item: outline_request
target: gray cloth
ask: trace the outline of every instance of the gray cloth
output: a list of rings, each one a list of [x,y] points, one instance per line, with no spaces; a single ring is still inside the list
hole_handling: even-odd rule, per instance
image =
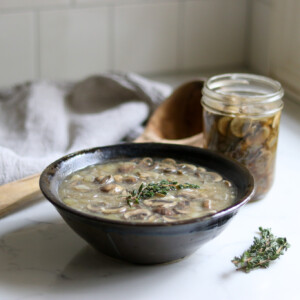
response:
[[[112,144],[119,142],[125,138],[133,139],[142,132],[142,124],[157,105],[170,94],[171,88],[166,85],[148,80],[135,74],[105,74],[90,77],[78,83],[59,83],[44,81],[23,84],[9,89],[0,89],[0,185],[39,172],[48,164],[61,156],[81,149]]]

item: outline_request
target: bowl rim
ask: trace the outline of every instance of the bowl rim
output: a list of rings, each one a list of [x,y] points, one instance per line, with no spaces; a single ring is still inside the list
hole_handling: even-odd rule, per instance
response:
[[[56,160],[47,166],[40,175],[39,184],[40,190],[47,200],[57,208],[68,212],[77,216],[85,218],[91,221],[107,223],[109,225],[118,225],[138,227],[170,227],[205,222],[211,220],[216,220],[232,213],[251,200],[255,192],[256,187],[255,185],[253,176],[249,170],[243,165],[237,161],[222,154],[211,150],[198,147],[184,145],[160,143],[156,143],[126,143],[95,147],[81,150],[65,155]],[[215,156],[228,161],[242,169],[249,176],[249,185],[246,194],[239,200],[233,204],[217,212],[200,217],[192,218],[178,221],[162,223],[125,221],[123,220],[115,220],[94,215],[81,211],[75,209],[63,203],[63,201],[57,198],[51,191],[48,193],[47,185],[50,185],[49,176],[53,177],[55,173],[52,172],[53,168],[59,169],[59,165],[63,162],[75,157],[105,149],[111,149],[124,146],[129,146],[131,145],[139,145],[144,146],[155,145],[159,145],[162,147],[170,147],[184,150],[193,149],[194,151],[197,149],[201,152],[211,153]]]

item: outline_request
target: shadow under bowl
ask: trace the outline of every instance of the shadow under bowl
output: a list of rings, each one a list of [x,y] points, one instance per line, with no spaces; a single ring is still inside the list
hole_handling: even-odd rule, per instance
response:
[[[239,163],[213,151],[194,147],[170,144],[148,143],[133,144],[123,144],[84,150],[63,157],[49,165],[43,172],[40,178],[40,188],[46,198],[52,203],[69,226],[78,234],[96,249],[109,256],[135,263],[144,264],[153,264],[169,262],[180,259],[193,253],[202,245],[217,236],[225,227],[230,219],[237,213],[240,208],[250,200],[254,192],[254,180],[249,171]],[[76,210],[68,206],[61,201],[58,194],[58,189],[65,177],[76,171],[91,165],[105,163],[117,159],[129,159],[148,156],[158,158],[172,158],[208,168],[217,172],[230,181],[237,187],[237,196],[234,204],[214,214],[202,217],[168,223],[139,223],[124,221],[111,220]]]

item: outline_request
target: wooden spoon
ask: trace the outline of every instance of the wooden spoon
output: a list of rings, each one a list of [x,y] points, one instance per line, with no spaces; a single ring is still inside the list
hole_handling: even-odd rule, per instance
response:
[[[204,82],[202,79],[184,84],[176,89],[156,110],[153,114],[148,123],[143,134],[134,141],[137,142],[152,142],[171,143],[197,146],[201,147],[203,146],[202,121],[202,107],[200,102],[202,95],[202,90]]]
[[[198,81],[189,82],[177,88],[157,109],[149,120],[144,132],[135,142],[150,142],[173,143],[203,147],[202,122],[202,107],[200,101],[202,95],[201,92],[203,85],[203,80],[196,80]],[[40,173],[32,176],[0,186],[0,217],[8,214],[40,199],[42,195],[39,188],[39,181]]]

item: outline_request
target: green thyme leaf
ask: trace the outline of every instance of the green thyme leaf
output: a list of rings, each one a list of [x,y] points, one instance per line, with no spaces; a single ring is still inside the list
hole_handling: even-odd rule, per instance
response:
[[[166,196],[169,191],[171,191],[181,189],[196,189],[200,188],[200,186],[193,184],[186,183],[182,184],[178,184],[178,182],[174,181],[163,180],[157,183],[150,183],[145,186],[144,186],[143,182],[138,189],[139,190],[135,190],[129,191],[129,195],[126,199],[129,206],[132,206],[133,202],[138,204],[140,200],[148,199],[157,195],[157,196],[161,197]]]
[[[265,268],[269,267],[270,262],[279,258],[279,256],[284,254],[290,246],[288,243],[286,238],[276,237],[272,234],[270,229],[264,229],[260,226],[259,229],[261,238],[254,237],[253,243],[248,250],[243,253],[240,257],[236,257],[232,260],[233,264],[237,267],[237,270],[242,270],[247,273],[251,271],[258,268]]]
[[[142,183],[139,188],[138,190],[138,194],[140,194],[144,186],[144,184]]]

